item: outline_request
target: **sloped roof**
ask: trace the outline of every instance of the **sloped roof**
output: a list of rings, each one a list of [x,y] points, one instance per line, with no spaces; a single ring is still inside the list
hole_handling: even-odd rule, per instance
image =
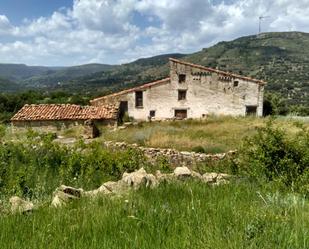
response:
[[[170,80],[169,76],[168,78],[166,78],[159,80],[144,84],[143,85],[128,89],[118,92],[107,95],[91,100],[90,103],[95,102],[102,99],[119,96],[125,94],[132,92],[138,91],[139,90],[143,90],[151,87],[154,86],[166,83],[168,83]]]
[[[244,80],[249,81],[263,85],[267,84],[266,83],[265,81],[260,80],[249,77],[244,76],[236,74],[223,71],[220,70],[207,67],[191,63],[172,58],[169,58],[170,61],[181,64],[189,66],[203,70],[210,72],[213,72],[219,74],[223,76],[236,78]]]
[[[29,105],[25,104],[11,119],[11,121],[35,121],[68,120],[86,120],[93,119],[91,120],[113,119],[117,119],[117,108],[111,105],[107,106],[102,106],[98,107],[92,106],[83,106],[67,104],[49,104]]]

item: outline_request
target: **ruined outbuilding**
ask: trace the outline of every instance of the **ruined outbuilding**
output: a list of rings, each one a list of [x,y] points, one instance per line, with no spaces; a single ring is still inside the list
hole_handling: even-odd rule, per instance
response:
[[[221,115],[244,116],[249,115],[258,116],[262,116],[263,110],[263,95],[266,82],[248,77],[218,70],[174,59],[170,58],[170,77],[149,83],[133,88],[118,92],[92,100],[91,105],[99,107],[111,104],[118,106],[119,112],[118,117],[120,122],[126,114],[136,120],[157,120],[172,119],[201,118],[210,115]]]
[[[35,105],[24,105],[12,118],[11,121],[13,127],[24,128],[31,128],[53,132],[75,126],[82,126],[84,129],[84,137],[91,138],[98,136],[98,130],[96,126],[101,124],[104,125],[114,125],[117,123],[118,109],[112,105],[100,106],[99,107],[93,106],[85,106],[66,104],[43,104]]]

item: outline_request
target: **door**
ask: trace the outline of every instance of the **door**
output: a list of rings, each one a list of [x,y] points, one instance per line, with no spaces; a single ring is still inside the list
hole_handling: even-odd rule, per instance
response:
[[[119,108],[118,123],[123,124],[121,123],[125,122],[128,117],[128,101],[121,101],[120,104]]]

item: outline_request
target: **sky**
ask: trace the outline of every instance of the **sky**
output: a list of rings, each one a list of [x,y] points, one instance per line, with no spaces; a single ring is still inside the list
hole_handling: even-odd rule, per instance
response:
[[[259,16],[269,16],[262,21],[262,32],[298,31],[309,32],[309,0],[299,0],[295,1],[287,0],[0,0],[0,63],[23,63],[29,65],[66,66],[90,63],[119,64],[129,62],[139,58],[168,53],[192,53],[215,44],[220,41],[228,41],[243,36],[257,34],[259,25]]]

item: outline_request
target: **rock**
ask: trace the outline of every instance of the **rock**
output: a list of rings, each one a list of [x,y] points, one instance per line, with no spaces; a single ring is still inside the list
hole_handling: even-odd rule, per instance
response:
[[[14,196],[10,198],[9,201],[11,205],[11,209],[12,213],[18,213],[16,212],[25,213],[32,211],[34,207],[33,203],[29,201],[24,200],[19,197],[15,196]]]
[[[215,183],[217,179],[218,174],[216,173],[205,173],[204,175],[203,173],[202,180],[203,182],[210,183]]]
[[[191,173],[193,178],[200,180],[202,180],[202,175],[200,173],[193,171]]]
[[[71,187],[63,185],[61,185],[61,186],[57,188],[53,195],[54,196],[52,201],[51,205],[55,207],[58,207],[68,202],[73,199],[78,199],[82,196],[84,192],[83,189],[78,189]]]
[[[217,177],[215,185],[225,184],[229,183],[229,179],[233,176],[227,174],[221,173],[219,173]]]
[[[132,187],[135,189],[137,189],[143,186],[150,187],[152,188],[158,185],[158,183],[155,176],[151,174],[146,174],[148,173],[142,168],[137,171],[130,173],[124,173],[122,179],[123,182]]]
[[[185,166],[183,167],[177,167],[174,171],[174,175],[175,175],[177,179],[184,179],[190,177],[192,174],[190,170],[186,167]]]
[[[112,193],[118,195],[123,194],[129,191],[129,189],[126,183],[124,183],[121,179],[120,181],[114,182],[115,181],[110,181],[103,184],[104,187]]]
[[[174,174],[173,173],[169,174],[162,174],[160,170],[157,170],[155,176],[157,180],[159,183],[164,182],[171,182],[171,181],[176,179]]]
[[[206,173],[202,176],[202,180],[205,182],[210,183],[215,185],[224,184],[228,183],[230,181],[228,181],[232,176],[227,174],[221,173]]]
[[[84,192],[84,196],[90,197],[94,197],[100,195],[105,195],[113,193],[105,186],[103,185],[101,186],[97,189],[90,191],[88,191]]]

